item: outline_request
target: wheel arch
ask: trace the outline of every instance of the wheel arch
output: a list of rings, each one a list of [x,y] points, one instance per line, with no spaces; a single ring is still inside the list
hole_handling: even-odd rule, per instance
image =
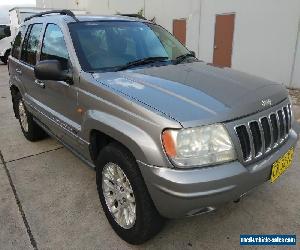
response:
[[[110,114],[99,111],[88,111],[85,115],[83,125],[81,130],[84,131],[83,137],[90,142],[90,154],[93,161],[101,148],[102,148],[110,142],[113,141],[117,142],[124,146],[133,155],[136,160],[141,161],[145,163],[159,166],[163,164],[164,160],[163,157],[158,157],[158,152],[162,153],[159,146],[151,136],[147,132],[136,126]],[[102,141],[99,141],[101,137]]]

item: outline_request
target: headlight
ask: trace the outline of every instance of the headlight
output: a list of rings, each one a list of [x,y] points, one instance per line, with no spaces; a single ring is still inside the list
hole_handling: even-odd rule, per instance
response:
[[[200,127],[177,130],[168,129],[163,132],[162,137],[162,142],[166,153],[170,159],[176,166],[181,167],[206,166],[209,165],[218,164],[235,160],[236,156],[235,150],[228,133],[224,126],[219,124]]]

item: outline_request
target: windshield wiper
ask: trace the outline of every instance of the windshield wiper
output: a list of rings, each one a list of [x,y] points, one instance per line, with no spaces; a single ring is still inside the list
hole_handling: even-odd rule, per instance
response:
[[[131,67],[142,65],[144,65],[150,63],[164,61],[168,59],[168,57],[149,57],[145,58],[130,62],[124,65],[117,68],[118,71],[127,69]]]
[[[174,64],[178,64],[185,60],[187,58],[191,57],[195,58],[195,55],[192,53],[186,53],[188,54],[184,54],[177,57],[176,58],[174,61]]]

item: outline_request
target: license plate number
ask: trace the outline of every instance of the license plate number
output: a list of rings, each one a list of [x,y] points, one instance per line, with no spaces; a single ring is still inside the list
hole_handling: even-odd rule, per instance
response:
[[[294,153],[294,148],[291,148],[290,150],[274,163],[272,167],[271,178],[270,177],[271,183],[272,183],[289,168],[292,164]]]

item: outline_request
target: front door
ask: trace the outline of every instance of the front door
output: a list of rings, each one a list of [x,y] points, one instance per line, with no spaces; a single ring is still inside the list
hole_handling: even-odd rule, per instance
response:
[[[213,57],[213,63],[215,66],[224,67],[231,67],[232,59],[233,40],[234,30],[235,14],[223,14],[221,15],[216,15],[215,30],[214,48]]]
[[[39,81],[43,87],[40,91],[39,99],[43,109],[52,123],[52,128],[59,127],[64,141],[66,143],[70,146],[77,146],[78,141],[77,138],[77,134],[80,130],[81,114],[77,110],[77,90],[76,86],[63,81],[56,81],[48,80],[46,81]],[[61,63],[63,70],[71,70],[71,65],[68,50],[65,42],[63,33],[58,25],[54,24],[48,24],[45,29],[40,54],[40,61],[49,60],[57,60]]]

